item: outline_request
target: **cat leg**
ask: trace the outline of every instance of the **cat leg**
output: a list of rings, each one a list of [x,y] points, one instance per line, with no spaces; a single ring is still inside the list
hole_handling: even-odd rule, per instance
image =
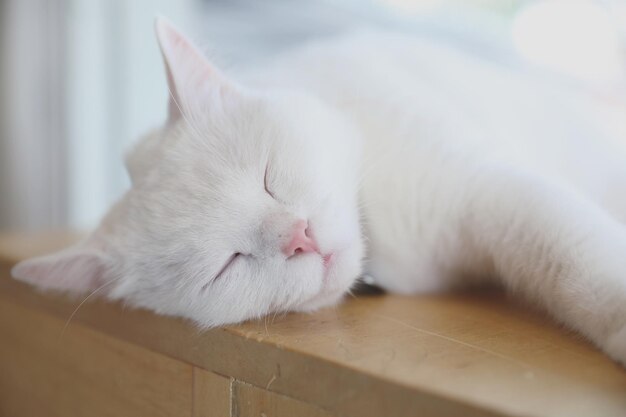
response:
[[[509,290],[520,293],[539,304],[559,321],[588,337],[613,358],[626,365],[626,227],[598,206],[565,186],[549,183],[543,179],[504,170],[498,170],[476,180],[468,191],[463,222],[467,228],[470,244],[481,250],[491,261],[495,274]]]

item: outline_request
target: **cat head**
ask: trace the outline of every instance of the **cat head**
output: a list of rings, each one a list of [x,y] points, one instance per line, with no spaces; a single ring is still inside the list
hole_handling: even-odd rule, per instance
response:
[[[187,317],[208,328],[282,311],[309,310],[337,302],[359,275],[362,250],[357,202],[358,140],[350,125],[329,108],[310,96],[295,92],[255,90],[236,84],[202,56],[195,47],[169,24],[159,18],[155,27],[166,67],[170,93],[169,116],[166,125],[142,139],[126,159],[132,185],[119,202],[111,208],[95,232],[80,244],[58,253],[21,262],[13,270],[14,277],[45,289],[87,293],[97,290],[112,299],[121,299],[133,306],[149,308],[160,313]]]

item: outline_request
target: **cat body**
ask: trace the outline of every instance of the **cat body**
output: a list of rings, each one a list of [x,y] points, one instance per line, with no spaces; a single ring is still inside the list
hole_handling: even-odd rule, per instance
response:
[[[317,45],[281,61],[265,75],[252,76],[263,87],[301,89],[318,96],[349,118],[359,130],[363,148],[360,195],[367,252],[364,271],[386,290],[408,294],[444,290],[485,281],[498,281],[548,310],[562,322],[606,346],[621,361],[625,356],[626,288],[626,154],[623,145],[589,122],[591,109],[578,95],[523,72],[486,62],[434,42],[394,35],[363,35],[328,44]]]
[[[487,174],[496,172],[531,176],[538,181],[567,189],[601,206],[616,218],[626,220],[626,199],[618,192],[626,183],[626,154],[620,145],[590,123],[589,108],[579,96],[526,73],[484,61],[432,41],[395,35],[372,34],[355,36],[316,45],[279,60],[264,71],[257,69],[247,78],[245,73],[240,77],[250,85],[266,88],[300,90],[317,97],[342,114],[358,129],[362,148],[360,195],[365,235],[368,242],[367,271],[388,289],[405,292],[436,290],[447,287],[450,282],[468,280],[467,274],[481,279],[494,273],[492,264],[471,249],[476,245],[462,238],[463,221],[471,194],[492,194],[499,178],[493,178],[494,184],[482,184]]]
[[[168,124],[140,141],[127,160],[133,186],[87,241],[62,253],[22,263],[13,270],[16,277],[49,288],[92,290],[104,287],[106,296],[163,313],[189,317],[203,326],[222,325],[277,311],[308,311],[338,302],[362,271],[389,291],[407,294],[440,291],[485,282],[496,282],[539,305],[563,324],[584,334],[616,360],[626,364],[626,152],[622,144],[592,124],[586,102],[576,95],[518,70],[487,62],[433,41],[388,34],[364,34],[315,43],[235,77],[240,84],[233,83],[207,61],[172,27],[163,21],[156,26],[166,64],[172,97]]]

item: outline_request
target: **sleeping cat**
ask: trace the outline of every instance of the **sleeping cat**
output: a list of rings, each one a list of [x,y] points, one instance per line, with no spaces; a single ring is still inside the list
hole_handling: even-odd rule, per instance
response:
[[[495,65],[425,39],[379,34],[354,35],[310,45],[232,79],[208,62],[186,38],[161,18],[155,28],[166,66],[170,93],[169,118],[163,127],[142,139],[126,160],[132,186],[85,241],[59,253],[22,262],[13,269],[14,277],[46,289],[94,292],[160,313],[187,317],[204,327],[219,326],[282,311],[310,311],[339,302],[360,275],[365,272],[388,291],[403,293],[433,292],[484,282],[496,282],[539,305],[560,322],[586,336],[616,360],[626,365],[626,148],[589,122],[583,100],[519,71]]]

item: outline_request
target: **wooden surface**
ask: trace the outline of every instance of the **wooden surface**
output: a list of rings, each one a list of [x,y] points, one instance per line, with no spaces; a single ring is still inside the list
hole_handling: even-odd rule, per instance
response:
[[[234,381],[230,378],[215,374],[211,372],[195,367],[194,368],[193,397],[193,408],[192,417],[222,417],[231,415],[232,400],[231,395],[232,385]]]
[[[0,334],[2,338],[0,345],[0,411],[7,416],[56,416],[71,417],[100,416],[181,416],[190,414],[192,399],[190,390],[193,374],[192,366],[82,326],[77,326],[60,338],[64,322],[37,311],[14,304],[1,302],[0,307]]]
[[[491,292],[412,297],[378,296],[351,299],[336,309],[325,309],[312,315],[294,314],[201,333],[181,319],[157,316],[147,311],[126,309],[100,300],[84,304],[63,333],[64,323],[81,300],[40,293],[9,278],[9,267],[18,260],[59,248],[74,240],[75,236],[51,234],[36,236],[0,236],[0,416],[81,415],[171,415],[260,417],[335,416],[364,417],[407,416],[626,416],[626,372],[587,343],[497,292]]]

